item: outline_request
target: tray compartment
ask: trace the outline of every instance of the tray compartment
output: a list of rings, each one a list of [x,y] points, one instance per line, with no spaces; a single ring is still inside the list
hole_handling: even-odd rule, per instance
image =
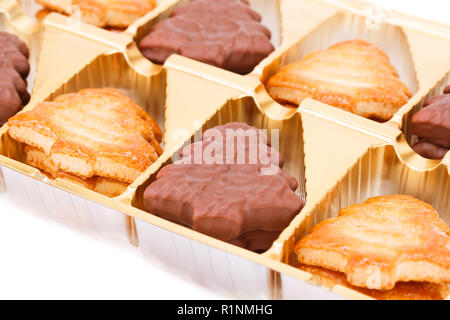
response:
[[[349,289],[334,287],[331,292],[312,283],[311,275],[294,268],[296,260],[292,261],[292,245],[316,223],[335,214],[343,207],[385,191],[410,193],[436,200],[430,201],[439,210],[446,209],[448,224],[449,194],[449,168],[435,162],[412,161],[417,167],[406,165],[397,155],[397,151],[391,146],[372,147],[347,173],[319,203],[307,203],[308,209],[302,211],[291,224],[297,229],[290,236],[291,226],[287,230],[290,238],[280,237],[269,251],[261,255],[225,243],[149,214],[141,210],[143,189],[152,182],[160,166],[169,163],[173,152],[166,149],[160,159],[138,178],[122,197],[111,199],[61,180],[50,181],[35,169],[20,162],[21,146],[12,147],[2,128],[3,137],[0,141],[0,181],[2,173],[15,200],[57,220],[101,234],[132,241],[138,236],[141,250],[155,261],[159,261],[179,274],[185,274],[210,288],[245,298],[318,298],[331,299],[364,297]],[[182,106],[195,107],[194,99],[187,99],[186,90],[192,96],[198,96],[194,88],[204,94],[198,102],[204,115],[212,111],[207,106],[210,100],[219,101],[222,96],[241,97],[225,103],[215,115],[203,124],[204,129],[231,121],[243,121],[258,127],[280,128],[280,151],[286,159],[285,169],[298,178],[300,187],[297,191],[300,197],[306,197],[303,130],[308,125],[294,108],[288,110],[272,101],[265,103],[243,95],[253,94],[255,86],[251,79],[264,88],[258,79],[265,80],[283,65],[304,55],[307,47],[316,43],[312,40],[322,32],[329,43],[325,47],[333,44],[329,38],[358,25],[364,28],[365,18],[347,13],[334,14],[335,9],[321,2],[305,0],[249,0],[256,10],[267,10],[263,15],[263,23],[279,36],[277,50],[264,60],[250,75],[243,77],[220,70],[179,56],[162,66],[153,65],[140,54],[136,44],[148,31],[155,22],[168,16],[170,9],[180,0],[162,0],[157,8],[138,20],[121,34],[123,42],[114,46],[114,53],[90,58],[94,61],[64,84],[37,87],[39,98],[50,99],[60,94],[94,86],[112,86],[123,90],[156,119],[162,128],[166,124],[165,144],[169,135],[180,127],[190,127],[190,119],[198,116],[190,111],[182,121],[171,117],[171,122],[164,122],[165,102],[173,115],[179,116],[180,106],[170,109],[180,101],[187,100]],[[365,30],[362,34],[382,34],[384,39],[399,37],[395,47],[389,50],[380,45],[387,53],[396,68],[407,78],[411,75],[411,89],[415,92],[419,89],[418,81],[409,51],[408,42],[400,27],[384,24],[381,30]],[[113,33],[82,25],[81,30],[68,30],[78,36],[79,44],[85,38],[110,45]],[[318,13],[299,24],[298,10],[293,10],[300,4],[317,8]],[[360,124],[354,116],[343,122],[337,121],[325,128],[334,134],[339,126],[351,128]],[[309,29],[313,21],[322,21],[329,16],[333,17],[317,26],[311,34],[299,40],[292,36]],[[49,18],[54,26],[59,25],[59,32],[69,28],[64,17],[56,19]],[[348,20],[354,22],[345,24],[348,28],[334,30],[335,20]],[[332,118],[339,110],[327,107],[325,118]],[[174,94],[166,96],[165,85],[172,86]],[[391,50],[397,50],[401,60],[391,57]],[[20,0],[21,4],[34,3],[34,0]],[[222,89],[212,86],[213,82],[224,85]],[[296,23],[303,28],[285,28]],[[310,199],[317,190],[308,190]],[[106,75],[93,70],[106,70]],[[179,86],[184,80],[187,88]],[[121,46],[127,40],[128,48]],[[51,80],[43,77],[41,83]],[[190,81],[195,78],[204,82]],[[220,106],[222,101],[211,105]],[[12,159],[4,157],[7,152]],[[353,147],[357,143],[348,141]],[[282,258],[277,258],[282,250]]]

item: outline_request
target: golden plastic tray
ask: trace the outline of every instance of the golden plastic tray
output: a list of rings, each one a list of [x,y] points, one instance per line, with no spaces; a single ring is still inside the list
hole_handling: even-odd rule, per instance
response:
[[[82,23],[74,23],[70,18],[54,13],[48,16],[41,27],[22,11],[32,12],[32,0],[22,0],[20,6],[12,0],[0,2],[1,27],[22,37],[39,56],[32,97],[25,110],[30,110],[39,103],[65,93],[91,87],[114,87],[123,90],[148,112],[164,129],[164,151],[160,158],[151,166],[119,197],[111,199],[61,179],[50,180],[36,169],[24,164],[23,145],[9,138],[6,125],[0,129],[0,163],[7,188],[12,198],[44,214],[81,228],[131,242],[150,256],[216,290],[223,290],[239,297],[270,298],[368,298],[352,290],[339,286],[325,288],[317,285],[311,275],[295,268],[296,262],[292,252],[293,245],[317,223],[336,214],[344,206],[363,201],[369,196],[399,193],[410,194],[433,205],[450,225],[450,153],[441,161],[424,159],[413,152],[409,145],[416,138],[410,134],[409,121],[428,95],[439,92],[449,80],[450,28],[390,11],[381,23],[366,15],[371,6],[359,1],[269,0],[250,0],[251,5],[262,15],[264,24],[271,30],[276,51],[263,60],[250,74],[242,76],[176,55],[171,56],[163,66],[153,64],[142,56],[136,44],[158,20],[166,18],[172,9],[185,1],[161,0],[157,7],[121,33],[115,33]],[[298,195],[307,201],[305,207],[265,254],[257,254],[231,245],[162,219],[143,211],[142,194],[160,168],[171,161],[171,156],[200,129],[205,129],[231,121],[242,121],[257,127],[280,130],[280,151],[286,159],[284,168],[299,181]],[[387,54],[414,95],[387,123],[378,123],[309,99],[305,100],[298,108],[288,108],[277,103],[266,93],[264,81],[286,64],[299,59],[312,50],[323,49],[336,42],[354,37],[365,39],[379,45]]]

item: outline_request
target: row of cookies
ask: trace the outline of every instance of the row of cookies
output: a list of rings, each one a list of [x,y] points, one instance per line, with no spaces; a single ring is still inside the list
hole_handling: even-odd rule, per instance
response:
[[[274,100],[284,105],[298,106],[304,99],[311,98],[376,121],[388,121],[404,106],[413,95],[412,90],[400,79],[398,71],[391,63],[388,54],[372,43],[357,38],[333,44],[330,48],[310,53],[297,62],[287,65],[269,78],[265,84],[268,92]],[[169,55],[175,53],[232,71],[243,74],[250,72],[260,62],[274,50],[269,41],[271,32],[265,31],[269,38],[260,41],[258,36],[251,37],[257,44],[252,43],[235,33],[225,35],[209,22],[215,16],[227,13],[227,21],[236,15],[240,19],[247,17],[256,21],[260,20],[258,14],[244,7],[240,0],[237,5],[231,1],[223,5],[219,2],[197,1],[177,8],[172,12],[169,19],[158,22],[151,29],[148,35],[141,40],[140,47],[143,54],[155,63],[163,63]],[[414,128],[427,126],[430,136],[450,136],[449,104],[443,103],[441,108],[431,116],[426,117],[419,115],[415,116],[413,123]],[[427,141],[421,141],[413,146],[414,150],[424,157],[432,159],[441,159],[450,150],[447,141],[441,142],[437,144],[431,144]],[[236,39],[240,38],[240,45],[248,47],[245,53],[224,45],[220,54],[210,48],[205,47],[206,43],[213,46],[224,41],[236,43],[227,39]],[[209,35],[207,42],[195,31],[194,24],[206,30]],[[163,38],[170,33],[170,41]],[[429,115],[434,107],[426,110]],[[205,56],[206,52],[214,52],[209,56]],[[439,138],[428,138],[428,140],[439,140]],[[239,54],[246,57],[239,60]],[[248,65],[237,65],[247,62]],[[217,42],[209,42],[213,39]]]

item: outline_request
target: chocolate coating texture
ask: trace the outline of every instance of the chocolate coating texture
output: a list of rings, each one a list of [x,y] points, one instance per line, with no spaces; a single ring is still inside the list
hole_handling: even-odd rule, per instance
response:
[[[270,41],[271,34],[269,30],[260,23],[261,18],[259,14],[251,9],[245,1],[235,0],[221,0],[217,1],[201,0],[195,0],[174,10],[171,17],[156,24],[149,33],[140,43],[140,48],[143,54],[154,63],[163,64],[171,54],[178,54],[237,73],[244,74],[251,72],[256,65],[275,49]]]
[[[2,32],[0,35],[0,126],[4,124],[8,119],[19,111],[28,103],[30,96],[27,91],[26,78],[29,75],[30,67],[28,60],[29,52],[24,42],[14,35]]]
[[[239,158],[235,155],[236,148],[228,146],[239,144],[237,149],[250,151],[256,144],[268,144],[267,138],[238,140],[225,135],[222,141],[217,140],[217,132],[241,126],[241,124],[232,123],[224,126],[216,127],[213,140],[209,139],[211,132],[205,132],[203,159],[211,163],[193,164],[200,159],[192,155],[190,146],[186,147],[182,153],[182,159],[161,169],[158,173],[155,181],[144,192],[145,210],[164,218],[190,227],[195,230],[210,236],[253,250],[266,250],[278,235],[303,207],[303,202],[294,192],[298,185],[296,179],[285,172],[277,165],[278,153],[269,148],[261,148],[256,160],[249,156]],[[227,159],[244,159],[248,163],[230,164],[221,164]],[[224,156],[220,150],[228,150],[228,154]],[[215,149],[217,153],[205,151]],[[210,154],[214,155],[211,162]],[[249,165],[250,159],[254,163]]]
[[[450,95],[444,94],[445,95],[436,96],[428,99],[424,104],[424,108],[422,109],[413,116],[411,121],[412,133],[427,141],[445,148],[450,148]]]

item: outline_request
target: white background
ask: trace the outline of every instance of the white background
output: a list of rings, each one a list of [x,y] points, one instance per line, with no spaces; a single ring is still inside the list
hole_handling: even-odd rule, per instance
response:
[[[93,237],[84,233],[39,217],[10,202],[7,194],[3,193],[0,197],[0,299],[13,298],[65,299],[69,298],[136,299],[212,299],[229,298],[199,286],[178,275],[169,273],[162,267],[145,258],[137,249]],[[411,14],[450,24],[450,0],[388,0],[372,1],[384,6],[399,9]]]

